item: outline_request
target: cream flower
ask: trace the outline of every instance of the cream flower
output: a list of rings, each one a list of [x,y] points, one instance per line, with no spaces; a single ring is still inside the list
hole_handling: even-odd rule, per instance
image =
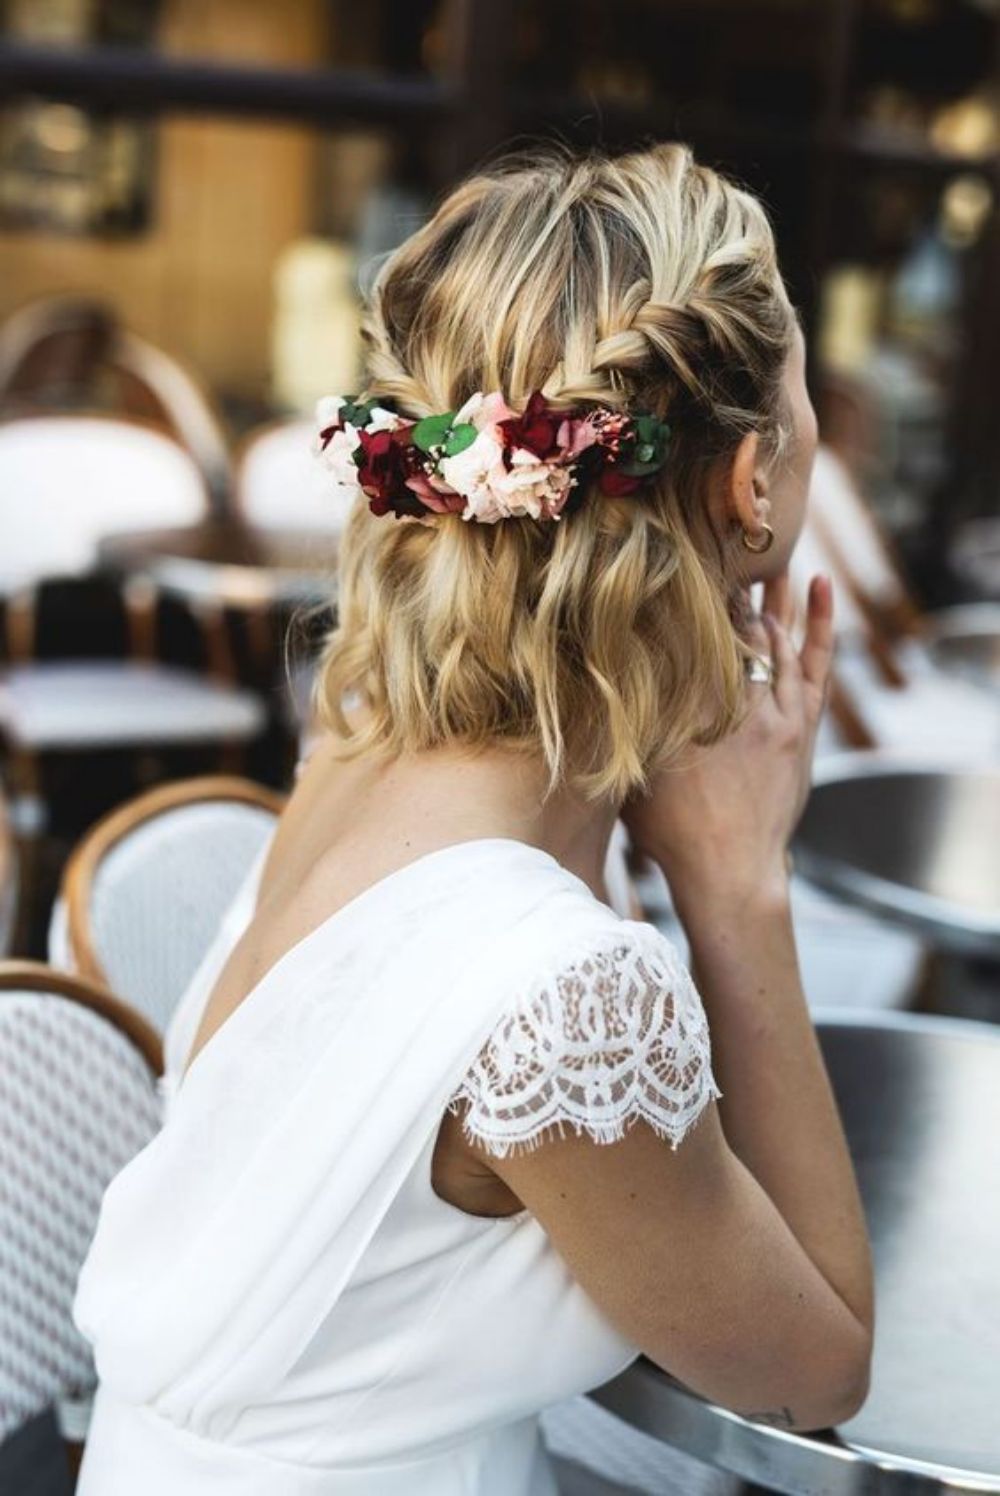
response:
[[[511,515],[528,514],[534,518],[558,518],[573,484],[573,477],[569,468],[544,461],[525,448],[516,448],[509,456],[510,467],[494,475],[490,482],[497,502]]]
[[[394,430],[402,423],[402,418],[396,413],[375,405],[371,411],[365,429],[372,433],[385,429]]]
[[[475,518],[491,523],[505,516],[506,510],[496,502],[491,481],[493,476],[503,472],[502,448],[489,429],[480,432],[473,443],[463,451],[451,457],[444,458],[439,465],[439,473],[447,484],[467,501],[462,518]]]
[[[347,422],[343,429],[336,431],[320,455],[326,467],[330,470],[337,485],[343,488],[356,489],[360,486],[358,479],[358,468],[353,455],[360,445],[360,437],[356,428]]]
[[[469,423],[478,425],[476,419],[484,400],[483,392],[475,392],[455,414],[452,422],[453,426]]]
[[[343,396],[324,396],[317,400],[315,411],[315,423],[319,432],[338,422],[340,409],[347,403]]]

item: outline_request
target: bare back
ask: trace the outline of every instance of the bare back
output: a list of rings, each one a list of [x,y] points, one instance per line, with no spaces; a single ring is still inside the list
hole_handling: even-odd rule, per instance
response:
[[[334,759],[322,738],[305,763],[276,831],[262,875],[254,918],[230,955],[206,1003],[187,1060],[188,1066],[278,960],[328,917],[366,889],[435,847],[475,836],[477,831],[442,837],[438,823],[419,813],[408,827],[389,814],[384,792],[385,767],[362,758],[347,763]],[[433,1159],[433,1186],[442,1199],[471,1215],[494,1217],[515,1214],[523,1205],[463,1136],[460,1117],[449,1111],[442,1119]]]

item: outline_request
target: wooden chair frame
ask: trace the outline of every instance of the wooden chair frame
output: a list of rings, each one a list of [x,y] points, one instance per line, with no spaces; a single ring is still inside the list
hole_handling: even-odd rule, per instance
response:
[[[6,320],[0,345],[0,396],[8,396],[7,403],[30,413],[34,405],[29,393],[10,395],[20,375],[37,349],[57,338],[80,333],[89,317],[93,327],[100,323],[100,335],[89,372],[104,368],[116,378],[123,417],[148,415],[152,424],[171,435],[196,461],[217,508],[228,503],[231,481],[230,434],[222,409],[205,380],[175,353],[136,334],[121,324],[114,311],[97,298],[71,293],[37,296],[25,303]]]
[[[226,775],[211,775],[192,778],[157,787],[134,798],[102,818],[80,841],[68,859],[60,884],[60,895],[66,903],[69,948],[78,972],[87,980],[107,986],[108,980],[97,952],[90,916],[94,884],[102,860],[117,845],[138,828],[161,815],[182,807],[216,801],[225,801],[257,807],[280,815],[286,798],[283,794],[245,778]]]
[[[0,994],[11,991],[48,993],[75,1001],[104,1017],[123,1033],[140,1053],[155,1076],[162,1072],[162,1045],[156,1030],[140,1012],[114,995],[106,985],[81,974],[64,972],[39,961],[24,959],[0,960]]]

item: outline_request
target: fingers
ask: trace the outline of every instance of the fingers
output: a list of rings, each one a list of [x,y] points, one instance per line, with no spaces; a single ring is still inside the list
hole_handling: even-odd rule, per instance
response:
[[[776,673],[772,688],[778,705],[782,711],[793,714],[798,707],[801,695],[801,666],[786,629],[779,620],[768,614],[766,620],[771,643],[771,654]]]
[[[832,584],[828,575],[818,573],[812,577],[808,595],[805,635],[799,657],[804,678],[821,694],[825,691],[834,651],[833,600]]]
[[[755,652],[766,660],[773,659],[773,651],[770,633],[764,622],[763,617],[753,612],[747,623],[744,636],[746,641]],[[767,697],[771,692],[772,686],[766,681],[755,681],[747,678],[746,689],[751,697]]]
[[[794,621],[794,604],[787,567],[774,577],[766,580],[764,584],[762,610],[768,612],[777,619],[786,630],[790,630]]]

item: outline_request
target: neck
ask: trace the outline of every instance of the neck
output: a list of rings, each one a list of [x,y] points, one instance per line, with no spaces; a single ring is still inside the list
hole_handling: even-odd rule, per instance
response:
[[[509,837],[541,848],[588,884],[597,897],[605,898],[604,865],[618,807],[608,802],[592,802],[565,786],[543,800],[548,774],[541,757],[492,745],[478,750],[449,746],[406,755],[372,766],[352,798],[356,817],[367,819],[377,835],[379,826],[391,827],[396,834],[405,826],[407,839],[440,844],[483,837]]]

